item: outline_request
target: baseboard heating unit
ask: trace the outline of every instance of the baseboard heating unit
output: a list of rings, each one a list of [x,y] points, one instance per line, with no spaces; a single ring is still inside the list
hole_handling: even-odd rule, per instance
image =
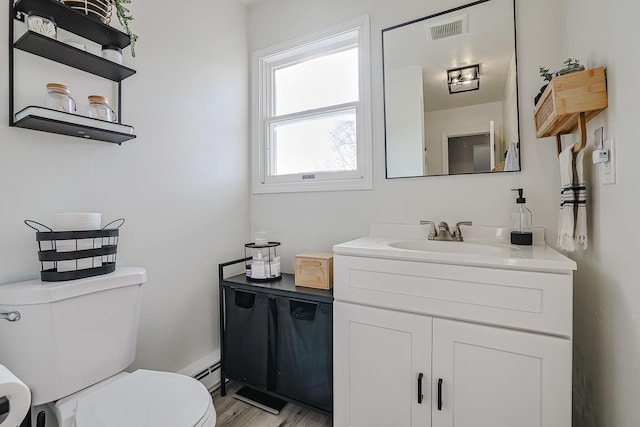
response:
[[[220,363],[218,362],[208,367],[193,375],[192,377],[201,382],[207,389],[210,392],[219,387],[220,385]]]

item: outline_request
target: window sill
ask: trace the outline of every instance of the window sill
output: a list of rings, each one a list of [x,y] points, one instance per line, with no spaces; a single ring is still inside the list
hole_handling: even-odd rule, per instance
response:
[[[299,192],[339,191],[352,191],[373,190],[372,178],[368,177],[364,177],[359,179],[332,180],[314,181],[315,182],[304,181],[280,183],[266,183],[253,181],[252,185],[252,194],[288,193]]]

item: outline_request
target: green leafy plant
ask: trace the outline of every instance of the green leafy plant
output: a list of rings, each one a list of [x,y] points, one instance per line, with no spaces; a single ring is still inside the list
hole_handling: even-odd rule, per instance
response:
[[[129,23],[134,19],[129,9],[126,5],[130,4],[132,0],[111,0],[116,10],[116,15],[120,23],[124,28],[126,32],[130,37],[131,41],[131,52],[133,57],[135,57],[135,46],[139,36],[131,31]]]
[[[540,67],[539,69],[540,75],[545,82],[550,82],[553,77],[553,76],[552,72],[551,74],[548,68],[546,68]]]

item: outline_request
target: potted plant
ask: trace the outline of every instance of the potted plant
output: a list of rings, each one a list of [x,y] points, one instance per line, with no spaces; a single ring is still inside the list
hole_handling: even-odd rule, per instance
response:
[[[123,27],[126,32],[130,37],[131,41],[131,52],[133,57],[135,57],[135,46],[139,36],[131,31],[129,23],[134,19],[129,9],[126,5],[130,4],[132,0],[110,0],[116,9],[116,13],[118,20]]]
[[[538,102],[544,91],[553,77],[553,74],[548,70],[550,69],[546,68],[540,67],[539,70],[540,75],[545,83],[542,87],[539,92],[534,99],[534,107]]]
[[[132,32],[129,25],[133,18],[128,6],[133,0],[57,0],[79,13],[82,13],[105,24],[109,25],[111,20],[113,8],[115,9],[118,20],[130,38],[131,40],[131,55],[135,57],[135,45],[138,39],[138,35]]]

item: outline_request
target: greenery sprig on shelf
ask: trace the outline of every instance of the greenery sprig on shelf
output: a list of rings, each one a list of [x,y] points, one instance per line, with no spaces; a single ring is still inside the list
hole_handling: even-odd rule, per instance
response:
[[[539,68],[540,77],[546,82],[550,82],[553,77],[561,75],[584,70],[585,68],[578,59],[569,58],[563,62],[564,66],[561,70],[552,72],[548,68],[540,67]]]
[[[131,31],[129,23],[134,19],[129,9],[126,5],[130,4],[132,0],[111,0],[111,1],[116,9],[116,14],[119,22],[124,28],[126,32],[130,36],[131,42],[131,52],[133,57],[135,57],[135,46],[139,36]]]
[[[540,75],[545,82],[550,82],[553,77],[553,75],[548,68],[546,68],[540,67],[539,69]]]

